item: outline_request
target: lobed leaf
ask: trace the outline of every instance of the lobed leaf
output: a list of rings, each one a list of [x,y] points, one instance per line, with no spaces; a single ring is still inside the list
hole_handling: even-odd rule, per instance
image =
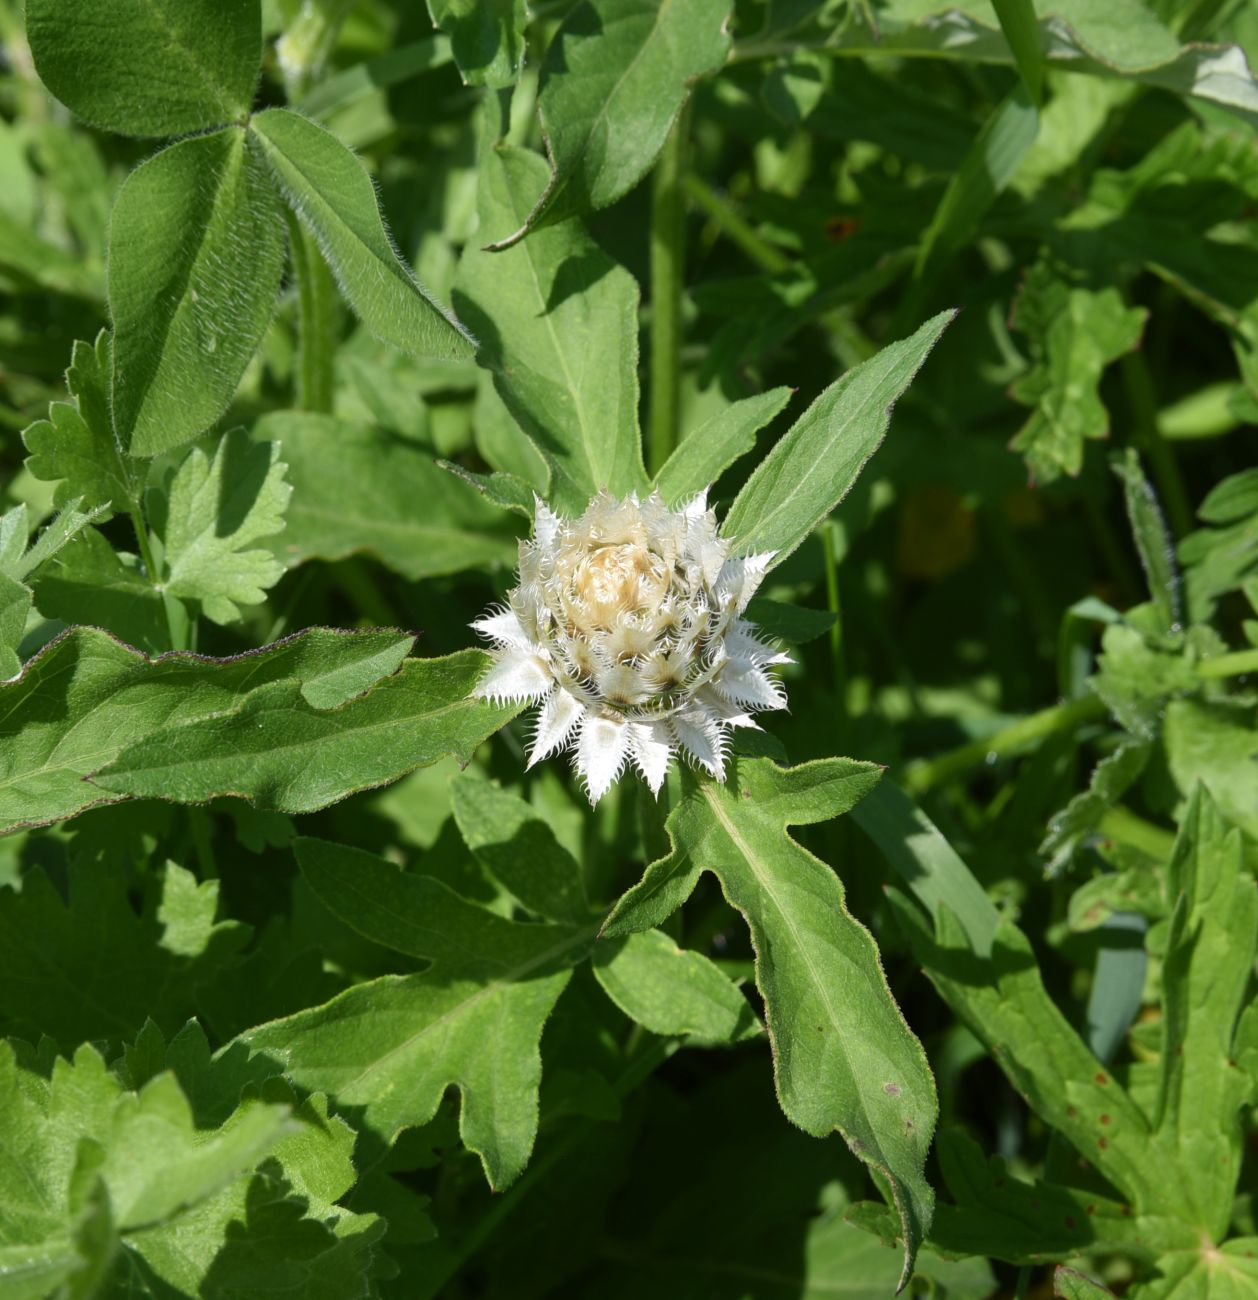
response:
[[[315,239],[348,303],[365,326],[384,342],[416,355],[471,356],[476,343],[458,321],[426,292],[396,250],[385,227],[370,176],[350,150],[326,130],[289,109],[271,108],[251,117],[248,139],[253,153],[263,161],[290,207]]]
[[[682,772],[682,798],[666,822],[673,851],[650,866],[640,883],[618,901],[603,932],[616,937],[656,926],[684,902],[705,870],[717,875],[726,898],[748,921],[756,953],[756,980],[765,1001],[780,1100],[788,1118],[816,1137],[839,1130],[855,1154],[889,1183],[905,1241],[904,1282],[930,1223],[934,1198],[922,1170],[937,1112],[934,1085],[923,1051],[902,1018],[888,988],[871,935],[847,911],[839,877],[787,835],[787,827],[823,821],[847,811],[876,784],[880,773],[876,765],[835,758],[784,770],[763,759],[741,760],[725,785]]]
[[[538,107],[552,174],[523,223],[493,244],[495,251],[509,248],[531,231],[610,204],[628,192],[650,170],[689,94],[691,82],[723,65],[731,47],[727,27],[733,6],[728,0],[584,0],[568,14],[550,44],[543,67]]]
[[[244,1034],[247,1049],[279,1064],[298,1085],[328,1091],[341,1109],[356,1112],[361,1124],[389,1145],[402,1128],[425,1123],[433,1117],[447,1086],[459,1086],[463,1099],[459,1130],[465,1144],[480,1156],[491,1186],[499,1190],[517,1177],[529,1157],[536,1133],[541,1061],[538,1042],[544,1023],[577,962],[593,941],[593,928],[515,923],[467,902],[434,879],[407,874],[359,849],[303,838],[296,851],[305,878],[326,906],[368,939],[408,955],[431,959],[432,965],[420,974],[388,976],[354,986],[328,1003]]]
[[[739,493],[721,528],[743,554],[773,551],[778,563],[794,550],[848,492],[859,473],[883,440],[895,405],[956,313],[948,311],[934,317],[908,338],[888,346],[835,381],[809,407],[758,466]]]
[[[241,618],[240,606],[260,604],[283,570],[269,549],[246,549],[253,542],[274,536],[285,528],[285,511],[292,492],[277,443],[252,443],[243,431],[236,428],[219,441],[212,457],[193,447],[168,477],[165,493],[153,515],[155,528],[163,543],[163,590],[173,596],[197,603],[207,619],[222,624]]]
[[[107,276],[114,331],[112,400],[114,424],[122,445],[132,456],[153,456],[185,443],[208,429],[224,412],[272,317],[284,263],[280,208],[265,171],[247,148],[244,129],[232,128],[172,144],[131,172],[118,195],[111,218]]]
[[[519,247],[498,256],[469,245],[461,258],[455,291],[455,305],[481,340],[480,362],[491,370],[500,395],[552,468],[551,503],[558,510],[578,514],[601,487],[620,495],[646,486],[638,421],[638,289],[632,277],[608,257],[574,221],[538,233]],[[544,182],[545,166],[536,155],[506,146],[485,152],[480,169],[478,196],[479,239],[493,239],[516,227]]]
[[[278,680],[250,691],[233,711],[173,718],[166,726],[147,728],[145,736],[117,749],[92,772],[92,783],[107,793],[198,803],[225,794],[244,798],[261,808],[287,812],[314,811],[359,791],[387,783],[449,755],[466,764],[477,747],[519,712],[522,705],[495,706],[468,696],[490,661],[485,653],[469,650],[441,659],[414,660],[364,694],[333,707],[311,705],[298,680]]]
[[[366,690],[374,682],[397,670],[413,643],[413,637],[393,632],[358,633],[313,629],[235,658],[217,660],[184,653],[170,653],[151,659],[95,628],[74,628],[66,631],[26,664],[20,677],[0,686],[0,830],[56,822],[116,797],[83,779],[116,757],[125,747],[172,724],[210,715],[231,707],[266,684],[287,683],[314,708],[330,708]]]
[[[102,329],[93,345],[80,341],[74,342],[71,363],[66,372],[66,385],[73,402],[52,402],[47,419],[34,422],[21,435],[29,453],[25,466],[37,480],[58,481],[52,503],[60,508],[76,497],[89,508],[100,508],[102,522],[112,513],[106,506],[121,512],[133,508],[138,498],[138,473],[133,461],[122,450],[115,436],[110,407],[110,389],[112,373],[112,335]]]
[[[260,0],[27,0],[26,31],[39,75],[54,95],[85,120],[104,129],[137,136],[169,136],[197,131],[244,118],[251,105],[262,56]]]

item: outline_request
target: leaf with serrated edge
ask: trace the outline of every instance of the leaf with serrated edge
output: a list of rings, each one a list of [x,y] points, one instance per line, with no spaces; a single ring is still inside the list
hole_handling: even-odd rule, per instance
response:
[[[727,0],[593,0],[585,0],[568,15],[552,41],[543,67],[538,109],[553,173],[524,223],[494,246],[504,250],[534,230],[589,210],[605,207],[624,195],[649,171],[689,94],[691,82],[723,65],[731,45],[727,29],[732,4]]]
[[[350,306],[371,332],[385,342],[413,354],[441,356],[470,356],[476,345],[465,329],[421,287],[410,268],[402,261],[384,225],[372,181],[361,162],[333,134],[289,109],[271,108],[253,116],[249,129],[250,146],[265,162],[286,200],[315,238]]]
[[[350,847],[305,838],[297,843],[298,862],[314,891],[333,912],[374,942],[433,962],[423,973],[382,978],[355,986],[326,1004],[248,1032],[240,1040],[252,1052],[274,1061],[300,1086],[327,1091],[339,1107],[356,1109],[360,1122],[390,1144],[401,1129],[431,1120],[448,1085],[458,1085],[463,1095],[460,1129],[464,1143],[480,1156],[491,1186],[499,1190],[519,1175],[530,1154],[536,1132],[541,1061],[538,1044],[542,1027],[577,962],[593,942],[594,928],[514,923],[465,901],[434,879],[403,873],[391,863]]]
[[[206,617],[222,625],[241,618],[240,606],[261,603],[284,569],[269,549],[247,549],[251,543],[274,536],[285,528],[284,514],[292,493],[277,443],[252,443],[242,430],[233,430],[219,441],[211,458],[199,448],[190,449],[169,480],[158,529],[163,543],[165,589],[171,596],[198,602]]]
[[[600,487],[621,495],[646,487],[638,422],[638,289],[634,279],[599,248],[575,221],[536,233],[520,246],[500,255],[468,244],[460,262],[454,296],[459,312],[482,340],[479,362],[491,370],[500,395],[553,470],[550,503],[559,510],[578,514]],[[484,151],[478,180],[479,242],[510,232],[522,220],[547,175],[544,161],[526,150],[506,147]]]
[[[19,679],[0,685],[0,830],[55,822],[117,797],[82,779],[114,758],[125,746],[168,725],[220,712],[268,683],[286,682],[316,707],[329,708],[365,690],[382,677],[396,671],[413,644],[413,636],[392,632],[349,632],[315,628],[235,658],[215,659],[184,653],[170,653],[151,659],[96,628],[71,628],[27,663]]]
[[[110,410],[110,388],[112,364],[112,336],[102,329],[93,345],[76,340],[65,379],[73,403],[53,402],[47,419],[36,421],[22,433],[29,454],[25,465],[38,480],[58,481],[53,500],[59,508],[75,497],[91,508],[108,506],[121,513],[135,506],[138,491],[134,464],[116,442]]]
[[[849,370],[816,399],[762,461],[737,496],[721,529],[743,554],[775,552],[775,563],[780,563],[844,497],[885,436],[894,404],[907,388],[956,312],[944,311],[923,325],[910,337],[885,347],[872,358]]]
[[[408,660],[397,674],[337,708],[319,710],[306,702],[297,683],[280,681],[252,692],[236,710],[169,725],[132,744],[91,774],[93,783],[106,792],[199,803],[221,795],[242,796],[259,807],[287,812],[314,811],[358,791],[387,783],[449,755],[467,763],[478,746],[520,711],[519,703],[499,707],[468,696],[490,661],[485,653],[468,650],[442,659]]]
[[[872,936],[846,911],[843,886],[832,870],[786,835],[787,826],[821,822],[846,812],[877,783],[881,770],[873,764],[833,758],[785,770],[764,759],[740,759],[725,785],[682,771],[682,799],[667,820],[672,853],[656,862],[612,910],[604,933],[621,935],[656,926],[686,900],[705,869],[717,875],[727,900],[747,919],[756,952],[756,980],[766,1004],[779,1096],[788,1118],[816,1137],[838,1130],[858,1156],[888,1180],[901,1219],[905,1241],[905,1281],[930,1222],[934,1198],[922,1171],[937,1111],[934,1083],[921,1047],[905,1023],[889,991]]]

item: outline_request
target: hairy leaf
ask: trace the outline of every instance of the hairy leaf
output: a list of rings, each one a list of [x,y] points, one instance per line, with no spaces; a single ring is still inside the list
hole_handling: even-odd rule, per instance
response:
[[[1085,440],[1107,437],[1110,419],[1098,393],[1105,366],[1139,345],[1147,314],[1143,308],[1127,308],[1119,291],[1112,287],[1096,290],[1075,286],[1047,261],[1041,261],[1029,273],[1015,302],[1013,324],[1029,338],[1032,368],[1013,385],[1012,395],[1035,409],[1010,446],[1024,455],[1034,481],[1047,484],[1063,473],[1077,476],[1082,467]]]
[[[466,763],[479,745],[519,712],[521,705],[494,706],[468,695],[485,670],[489,657],[478,651],[465,651],[442,659],[412,660],[367,693],[333,708],[311,706],[298,681],[278,681],[249,693],[237,710],[190,718],[182,716],[122,749],[93,771],[92,782],[106,792],[197,803],[222,795],[242,796],[262,808],[301,813],[329,805],[357,791],[378,786],[451,755]]]
[[[816,1137],[839,1130],[855,1153],[889,1182],[905,1237],[905,1278],[930,1223],[933,1197],[922,1170],[936,1115],[934,1083],[921,1048],[904,1022],[888,988],[872,937],[845,909],[843,887],[835,873],[789,838],[786,827],[824,821],[847,811],[877,783],[877,766],[836,758],[785,770],[758,758],[740,761],[724,786],[683,772],[683,796],[666,823],[672,847],[614,907],[604,933],[620,936],[657,925],[685,901],[705,869],[716,873],[726,897],[748,921],[757,955],[756,979],[766,1004],[780,1099],[787,1116]]]
[[[247,1033],[243,1039],[248,1048],[277,1062],[299,1085],[327,1091],[341,1108],[354,1108],[367,1128],[390,1144],[402,1128],[431,1120],[447,1086],[458,1085],[463,1095],[460,1130],[464,1143],[480,1156],[491,1186],[501,1188],[516,1178],[530,1155],[537,1127],[537,1091],[542,1071],[538,1041],[543,1025],[577,961],[593,940],[593,928],[514,923],[468,903],[434,879],[402,873],[392,864],[356,849],[309,839],[297,842],[302,871],[323,903],[371,941],[433,962],[422,974],[390,976],[357,985],[325,1005]]]
[[[39,73],[50,90],[76,113],[97,127],[132,135],[161,136],[189,133],[243,118],[250,108],[262,58],[260,0],[27,0],[26,11],[27,34]]]
[[[151,659],[94,628],[69,629],[30,661],[18,679],[0,686],[0,830],[58,821],[116,797],[82,779],[114,758],[124,747],[172,724],[220,712],[268,683],[291,683],[293,692],[317,708],[332,708],[398,668],[414,641],[410,636],[389,632],[356,633],[314,629],[235,658],[218,660],[182,653]]]
[[[885,436],[893,408],[956,313],[949,311],[934,317],[909,338],[887,346],[869,360],[848,371],[819,396],[761,462],[738,495],[723,524],[722,531],[744,554],[773,551],[779,563],[824,519],[848,491]]]
[[[538,108],[553,174],[520,227],[500,236],[494,248],[506,249],[533,230],[612,203],[630,190],[650,169],[689,94],[691,82],[723,65],[730,47],[727,25],[732,8],[730,0],[584,0],[570,12],[552,40],[543,69]]]
[[[279,205],[264,170],[247,148],[243,129],[233,128],[179,142],[153,156],[130,175],[115,203],[110,229],[108,284],[114,328],[113,411],[118,437],[131,455],[152,456],[190,440],[209,428],[225,410],[271,319],[284,263]]]
[[[385,227],[370,176],[356,157],[328,131],[288,109],[268,109],[252,117],[248,134],[252,150],[264,160],[287,202],[316,240],[350,306],[373,334],[405,352],[438,356],[470,356],[475,345],[465,329],[425,291],[396,250]]]
[[[274,547],[290,566],[315,557],[334,560],[362,551],[374,555],[394,571],[412,580],[469,569],[491,568],[513,563],[517,545],[497,512],[478,502],[471,493],[454,490],[448,477],[419,446],[385,431],[309,412],[273,412],[256,424],[253,437],[279,443],[294,493],[287,515],[287,526]]]
[[[241,429],[229,432],[217,445],[212,458],[199,448],[192,448],[168,478],[164,498],[159,498],[160,509],[153,511],[155,528],[163,543],[164,564],[163,589],[174,597],[197,602],[207,618],[218,623],[229,623],[241,618],[240,607],[265,601],[267,589],[278,580],[283,567],[269,549],[247,549],[252,543],[275,535],[284,529],[284,513],[293,489],[285,480],[286,465],[279,460],[279,443],[253,443]]]
[[[578,514],[600,487],[621,495],[646,486],[637,416],[638,290],[631,276],[603,253],[574,221],[535,235],[503,255],[468,246],[461,261],[454,295],[457,308],[481,340],[480,361],[491,369],[500,395],[545,457],[552,470],[551,505]],[[534,154],[504,146],[484,153],[479,180],[480,243],[515,229],[543,183],[546,167]]]

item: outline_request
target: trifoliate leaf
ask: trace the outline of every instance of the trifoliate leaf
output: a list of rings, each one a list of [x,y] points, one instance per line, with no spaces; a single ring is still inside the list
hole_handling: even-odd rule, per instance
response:
[[[0,685],[0,830],[55,822],[117,797],[82,779],[114,758],[126,746],[164,726],[222,711],[268,683],[291,682],[293,691],[317,708],[329,708],[366,690],[372,683],[396,670],[413,645],[413,636],[389,632],[356,633],[314,629],[235,658],[218,660],[187,654],[168,654],[152,660],[94,628],[73,628],[63,634],[27,663],[19,679]]]
[[[1138,346],[1147,314],[1143,308],[1126,308],[1119,290],[1111,287],[1096,291],[1071,284],[1051,263],[1042,260],[1029,273],[1014,307],[1013,325],[1028,336],[1033,368],[1013,385],[1012,395],[1035,410],[1011,445],[1024,455],[1033,478],[1039,483],[1048,483],[1063,473],[1076,476],[1082,468],[1084,441],[1106,437],[1110,420],[1097,390],[1106,365]]]
[[[292,490],[286,479],[278,443],[253,443],[241,429],[225,434],[211,458],[199,448],[191,449],[168,481],[165,498],[151,514],[164,547],[163,588],[171,595],[199,604],[206,617],[222,625],[241,618],[240,606],[262,603],[270,586],[282,575],[283,567],[269,548],[248,549],[253,542],[274,536],[284,529],[284,515]]]
[[[832,870],[789,838],[787,827],[828,820],[849,810],[880,778],[877,765],[836,758],[784,770],[765,759],[741,760],[724,785],[682,771],[682,798],[666,822],[672,848],[614,908],[604,932],[618,936],[656,925],[684,903],[704,870],[717,874],[726,897],[748,921],[757,954],[756,979],[765,1001],[781,1103],[789,1118],[817,1137],[840,1131],[854,1152],[889,1182],[905,1239],[905,1278],[930,1223],[934,1197],[922,1171],[938,1109],[933,1082],[922,1048],[904,1022],[888,988],[873,938],[845,909],[843,886]]]
[[[126,877],[120,869],[96,861],[71,864],[66,899],[39,868],[24,876],[21,890],[0,890],[0,1020],[6,1032],[35,1040],[45,1034],[65,1046],[91,1039],[128,1039],[150,1018],[173,1032],[196,1008],[194,988],[231,962],[247,938],[249,928],[235,922],[216,922],[218,884],[212,881],[200,883],[184,868],[169,862],[157,874],[157,890],[138,915],[128,898]]]
[[[480,1156],[491,1186],[501,1189],[517,1177],[529,1157],[537,1128],[541,1030],[574,965],[593,943],[593,928],[515,923],[467,902],[433,879],[406,874],[387,861],[346,846],[302,838],[296,852],[304,875],[323,903],[365,937],[410,956],[431,959],[432,965],[422,973],[381,978],[354,986],[328,1003],[244,1034],[241,1041],[253,1052],[279,1065],[298,1086],[327,1092],[338,1107],[353,1107],[365,1127],[388,1145],[405,1128],[431,1120],[447,1087],[458,1086],[463,1096],[460,1130],[464,1143]]]
[[[88,508],[102,507],[101,520],[132,508],[137,499],[138,481],[134,462],[122,451],[115,436],[108,402],[112,361],[112,336],[102,329],[93,345],[76,340],[65,381],[73,402],[52,402],[48,418],[31,424],[22,435],[29,454],[26,466],[38,480],[59,481],[53,499],[58,508],[76,497]]]

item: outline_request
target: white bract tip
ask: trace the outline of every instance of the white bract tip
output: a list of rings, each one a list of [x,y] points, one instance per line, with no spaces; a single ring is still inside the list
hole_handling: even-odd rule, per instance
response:
[[[755,725],[753,712],[786,707],[785,692],[768,669],[790,658],[760,638],[744,613],[774,555],[731,556],[731,542],[721,538],[705,492],[674,512],[657,495],[617,499],[603,492],[574,520],[563,519],[537,499],[533,538],[520,544],[519,579],[505,606],[497,606],[471,626],[490,642],[494,663],[473,694],[493,700],[541,702],[527,765],[569,749],[592,804],[632,765],[656,794],[662,787],[674,752],[723,781],[732,728]]]

